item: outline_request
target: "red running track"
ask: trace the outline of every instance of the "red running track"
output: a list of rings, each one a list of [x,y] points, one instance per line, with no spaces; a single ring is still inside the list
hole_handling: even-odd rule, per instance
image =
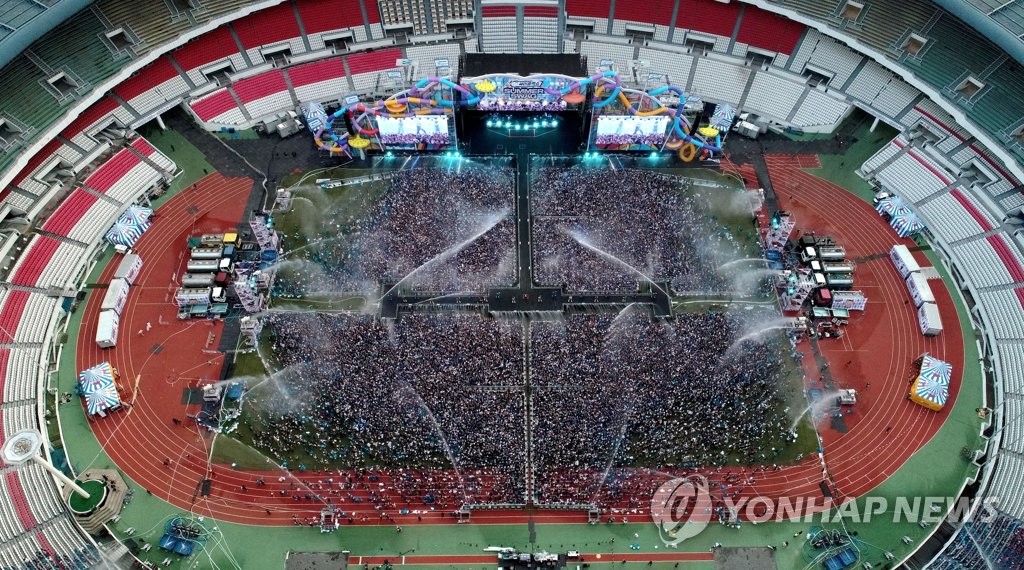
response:
[[[179,507],[232,522],[272,525],[302,524],[318,513],[322,504],[281,495],[290,492],[289,481],[277,482],[278,472],[240,471],[221,465],[207,466],[205,458],[211,440],[190,427],[174,426],[172,418],[181,417],[181,390],[219,374],[224,356],[207,349],[208,334],[216,347],[223,325],[201,321],[177,322],[172,301],[172,276],[181,274],[185,239],[189,234],[224,231],[241,219],[251,180],[225,179],[215,174],[202,180],[197,191],[187,190],[167,203],[137,247],[146,263],[125,307],[119,346],[103,351],[92,342],[101,295],[90,295],[79,339],[77,361],[81,369],[109,359],[120,372],[133,408],[92,423],[93,431],[112,458],[130,477],[158,496]],[[816,156],[770,156],[766,158],[782,207],[794,213],[800,226],[835,236],[858,262],[857,283],[869,298],[868,311],[854,317],[843,340],[823,340],[820,347],[831,363],[832,375],[841,386],[858,389],[860,403],[846,419],[849,429],[844,435],[821,425],[829,469],[843,497],[864,495],[890,476],[938,431],[959,391],[963,365],[963,345],[953,301],[943,286],[932,287],[948,331],[937,337],[922,337],[901,279],[884,254],[900,240],[865,201],[800,169],[817,166]],[[821,469],[815,457],[796,465],[764,470],[734,468],[701,470],[718,482],[741,473],[754,481],[731,487],[743,497],[820,498]],[[954,372],[947,411],[936,413],[912,404],[905,397],[914,359],[925,351],[954,364]],[[390,507],[385,516],[368,501],[365,486],[350,497],[338,496],[335,503],[343,510],[356,513],[353,522],[371,524],[455,523],[443,513],[456,505],[402,515]],[[524,511],[481,511],[473,514],[474,523],[523,523],[529,519]],[[585,522],[584,513],[550,511],[534,513],[535,522]],[[208,474],[213,480],[212,495],[193,500],[200,480]],[[297,475],[310,485],[340,475],[310,472]],[[661,475],[653,476],[635,491],[648,497]],[[646,516],[645,499],[619,512]],[[734,168],[751,181],[756,179],[748,167]],[[109,264],[99,282],[108,282],[115,265]],[[809,379],[818,378],[818,370],[806,369]],[[146,322],[154,324],[152,332],[144,332]],[[262,477],[267,484],[256,487],[255,480]]]

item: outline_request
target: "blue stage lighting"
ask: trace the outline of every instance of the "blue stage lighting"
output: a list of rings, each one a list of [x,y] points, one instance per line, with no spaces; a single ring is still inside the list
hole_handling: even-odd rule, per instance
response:
[[[551,122],[551,126],[553,127],[557,127],[558,125],[558,121],[556,120],[552,120]]]
[[[548,126],[548,122],[549,121],[545,120],[541,122],[541,124],[543,127],[547,127]]]
[[[539,123],[535,121],[534,120],[533,127],[533,128],[537,128],[539,127]]]
[[[392,152],[391,151],[387,151],[385,154],[386,159],[387,158],[391,158],[394,156]]]
[[[657,159],[658,157],[658,153],[652,151],[649,156],[650,156],[651,159]]]
[[[512,123],[508,121],[506,121],[504,126],[507,128],[510,128],[512,125]]]

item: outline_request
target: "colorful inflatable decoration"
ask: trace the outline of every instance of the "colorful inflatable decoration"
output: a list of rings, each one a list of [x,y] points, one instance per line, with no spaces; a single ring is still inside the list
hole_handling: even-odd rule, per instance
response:
[[[315,104],[304,105],[308,125],[319,148],[334,155],[350,155],[349,149],[367,149],[371,144],[365,137],[380,137],[379,118],[405,118],[421,115],[451,115],[456,105],[485,110],[557,111],[585,103],[587,90],[593,88],[593,107],[598,110],[614,104],[621,105],[625,114],[641,117],[665,116],[670,121],[663,147],[677,152],[685,160],[692,160],[698,156],[705,157],[721,152],[721,132],[729,128],[735,110],[727,105],[718,105],[710,125],[698,129],[688,122],[681,109],[662,104],[658,97],[669,95],[678,97],[680,108],[688,99],[681,88],[668,85],[645,91],[629,89],[622,86],[619,72],[603,71],[589,77],[577,78],[560,75],[533,75],[525,77],[512,74],[497,74],[463,79],[462,85],[440,77],[422,77],[413,87],[374,104],[359,102],[348,105],[329,115]],[[334,121],[347,113],[357,136],[335,132]],[[431,139],[433,145],[444,146],[448,142],[438,134]],[[396,141],[416,140],[416,134],[402,133]],[[357,139],[367,140],[358,147],[354,144]]]

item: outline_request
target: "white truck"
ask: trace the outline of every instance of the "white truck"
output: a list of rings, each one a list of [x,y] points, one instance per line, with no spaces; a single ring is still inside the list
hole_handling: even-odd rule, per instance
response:
[[[116,346],[117,342],[119,323],[119,318],[117,313],[111,309],[105,311],[101,311],[98,320],[96,339],[97,345],[102,348],[108,348]]]

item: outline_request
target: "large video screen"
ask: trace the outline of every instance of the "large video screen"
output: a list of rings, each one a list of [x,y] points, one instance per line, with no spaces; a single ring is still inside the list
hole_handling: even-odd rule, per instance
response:
[[[449,144],[449,123],[447,115],[416,115],[409,117],[379,117],[377,121],[380,133],[381,142],[386,145],[422,145],[442,146]]]
[[[595,142],[599,145],[627,145],[632,146],[641,145],[645,147],[657,147],[664,144],[668,127],[671,119],[667,116],[605,115],[598,117]]]

